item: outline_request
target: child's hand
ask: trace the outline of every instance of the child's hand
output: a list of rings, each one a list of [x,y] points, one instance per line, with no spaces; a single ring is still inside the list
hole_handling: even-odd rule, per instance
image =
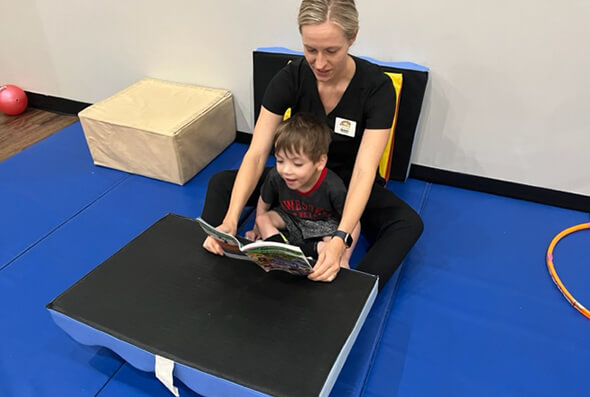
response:
[[[258,232],[256,228],[255,228],[251,230],[250,230],[245,233],[245,238],[250,239],[248,240],[254,241],[259,240],[261,237]]]

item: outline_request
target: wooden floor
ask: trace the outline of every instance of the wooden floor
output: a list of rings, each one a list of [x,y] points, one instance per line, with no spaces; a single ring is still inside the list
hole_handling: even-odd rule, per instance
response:
[[[58,114],[33,108],[28,108],[25,112],[16,116],[7,116],[0,112],[0,162],[55,133],[56,132],[78,121],[78,116]]]

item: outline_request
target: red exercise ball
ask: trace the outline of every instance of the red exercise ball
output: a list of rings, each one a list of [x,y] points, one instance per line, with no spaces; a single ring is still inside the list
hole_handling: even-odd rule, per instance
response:
[[[26,94],[22,89],[14,85],[6,85],[0,86],[0,111],[8,115],[17,115],[21,113],[26,109],[28,102]]]

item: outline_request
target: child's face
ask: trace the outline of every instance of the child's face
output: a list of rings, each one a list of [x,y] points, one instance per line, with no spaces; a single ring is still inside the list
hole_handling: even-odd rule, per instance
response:
[[[306,155],[302,153],[294,153],[282,150],[275,153],[276,161],[276,168],[278,173],[282,178],[290,189],[305,192],[309,191],[316,183],[326,163],[327,156],[323,154],[318,162],[314,162]]]

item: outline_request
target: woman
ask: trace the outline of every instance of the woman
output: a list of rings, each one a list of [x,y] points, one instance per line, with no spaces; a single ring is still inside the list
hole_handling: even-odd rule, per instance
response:
[[[210,180],[202,216],[208,222],[219,225],[219,229],[233,234],[237,232],[239,217],[245,205],[255,205],[266,162],[272,146],[274,133],[285,111],[290,108],[293,113],[304,111],[311,112],[323,117],[333,132],[327,167],[338,173],[348,186],[348,192],[338,234],[327,243],[318,245],[318,259],[309,279],[317,281],[333,281],[338,274],[340,260],[349,242],[348,236],[360,219],[364,234],[376,240],[356,269],[380,276],[379,289],[383,287],[420,235],[423,227],[420,217],[405,203],[384,187],[384,181],[377,177],[377,168],[389,136],[395,105],[395,93],[391,82],[378,66],[347,54],[358,33],[358,15],[354,0],[303,0],[300,6],[298,20],[304,51],[304,59],[291,62],[274,77],[265,92],[259,117],[255,126],[252,141],[238,171],[227,171],[216,175]],[[211,252],[222,255],[221,247],[210,237],[202,245]]]

